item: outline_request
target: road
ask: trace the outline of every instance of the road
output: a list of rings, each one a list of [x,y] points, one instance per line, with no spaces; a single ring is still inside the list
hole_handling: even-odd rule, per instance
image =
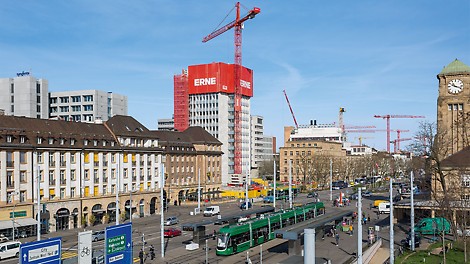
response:
[[[147,250],[150,245],[155,247],[156,260],[153,261],[147,260],[146,263],[199,263],[200,259],[204,260],[206,252],[203,250],[192,251],[189,257],[181,254],[176,256],[171,256],[171,251],[175,249],[182,248],[184,253],[185,242],[192,239],[192,232],[183,231],[182,235],[177,237],[165,239],[165,251],[167,256],[161,262],[160,229],[160,215],[154,215],[133,220],[133,226],[134,258],[138,259],[138,254],[143,245],[141,237],[145,237],[146,245]],[[388,244],[389,219],[388,215],[380,215],[378,220],[374,209],[369,208],[370,203],[374,200],[381,199],[387,199],[388,193],[374,194],[370,197],[363,197],[363,211],[365,215],[371,217],[371,223],[367,226],[372,226],[377,225],[381,226],[380,236],[384,238],[384,244]],[[181,222],[173,227],[181,229],[183,224],[201,222],[211,219],[216,220],[218,216],[208,217],[204,217],[201,215],[189,215],[198,204],[182,204],[182,206],[170,206],[169,211],[165,213],[165,217],[174,216],[178,217]],[[62,237],[63,241],[62,245],[64,256],[71,256],[76,253],[78,232],[84,231],[84,229],[72,229],[43,235],[42,238]],[[239,209],[239,201],[212,203],[219,205],[222,216],[236,214],[242,215],[246,213]],[[223,261],[225,257],[219,257],[215,255],[215,240],[209,239],[208,244],[210,250],[208,250],[208,259],[211,259],[210,263],[218,263]],[[330,198],[329,190],[319,192],[320,200],[325,203],[327,213],[332,210],[341,210],[341,208],[334,208]],[[277,254],[275,250],[268,251],[269,246],[267,243],[263,251],[264,259],[275,259]],[[294,201],[294,203],[302,203],[311,202],[313,198],[307,198],[305,194],[300,194]],[[395,228],[395,243],[398,242],[406,235],[399,229]],[[212,234],[213,230],[218,230],[221,226],[211,224],[206,226],[206,234]],[[93,242],[93,250],[104,250],[104,241]],[[279,248],[286,247],[284,241],[279,241],[275,242],[271,242],[272,246]],[[89,228],[92,230],[101,230],[105,228],[105,225],[99,225]],[[17,259],[2,260],[1,263],[18,263]],[[277,208],[286,207],[288,203],[277,201]],[[32,236],[31,238],[19,239],[23,243],[35,240]],[[355,201],[352,201],[348,209],[356,210]],[[264,204],[255,202],[254,209],[259,208]],[[340,190],[345,193],[352,193],[351,188]],[[333,193],[333,198],[337,197],[340,191],[336,189]],[[244,263],[244,255],[239,258],[240,263]],[[336,255],[334,251],[326,255],[331,255],[333,258]],[[365,233],[368,227],[363,227]],[[319,250],[317,254],[322,254]],[[200,207],[204,208],[205,204]]]

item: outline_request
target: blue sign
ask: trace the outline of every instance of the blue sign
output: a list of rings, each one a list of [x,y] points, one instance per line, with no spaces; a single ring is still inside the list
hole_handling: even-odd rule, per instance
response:
[[[20,255],[19,259],[21,264],[61,264],[61,255],[62,237],[57,238],[52,238],[47,240],[43,240],[22,244],[20,246]]]
[[[133,263],[132,240],[132,223],[120,224],[122,225],[111,226],[106,228],[105,240],[106,258],[106,264],[119,264],[123,263],[128,264]]]
[[[30,75],[30,72],[27,72],[23,71],[19,73],[17,73],[17,77],[28,76]]]

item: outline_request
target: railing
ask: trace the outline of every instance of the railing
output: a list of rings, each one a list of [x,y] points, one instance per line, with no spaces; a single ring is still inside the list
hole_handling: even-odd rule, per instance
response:
[[[65,167],[66,166],[66,162],[65,161],[61,161],[60,164],[61,167]]]
[[[60,182],[61,185],[65,185],[66,183],[66,179],[61,179]]]
[[[54,179],[50,179],[49,181],[49,185],[55,185],[56,184],[56,180]]]
[[[49,166],[51,167],[55,166],[56,162],[54,161],[49,161]]]
[[[103,161],[103,166],[108,166],[108,161]]]
[[[7,161],[6,163],[6,167],[14,167],[14,161]]]

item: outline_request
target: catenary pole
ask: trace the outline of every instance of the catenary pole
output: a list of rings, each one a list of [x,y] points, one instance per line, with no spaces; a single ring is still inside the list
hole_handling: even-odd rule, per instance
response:
[[[362,192],[361,194],[362,189],[361,188],[363,187],[359,187],[358,190],[358,212],[357,217],[358,221],[358,225],[357,236],[358,234],[357,243],[358,259],[357,263],[363,264],[362,257],[362,239],[363,235],[362,228]]]
[[[411,232],[411,247],[410,245],[411,251],[415,251],[415,240],[414,221],[414,217],[415,219],[414,212],[414,176],[413,171],[411,171],[410,176],[411,195],[410,197],[411,209]]]
[[[276,211],[276,191],[277,187],[276,182],[277,175],[276,174],[276,162],[274,157],[274,163],[273,168],[274,166],[273,170],[274,168],[273,172],[274,178],[273,197],[273,203],[274,211]]]
[[[331,157],[330,159],[330,184],[329,182],[330,190],[330,201],[333,201],[332,188],[332,162],[333,164]]]
[[[163,259],[165,254],[164,249],[165,244],[164,237],[164,195],[163,195],[165,183],[164,172],[164,164],[161,164],[160,167],[160,198],[161,204],[160,202],[161,216],[161,224],[160,228],[161,234],[161,256]]]
[[[389,263],[394,263],[394,232],[393,227],[394,229],[393,222],[393,198],[392,194],[393,188],[392,189],[393,180],[391,176],[389,181],[390,203],[390,239],[389,237],[390,243],[390,259]]]
[[[292,160],[289,160],[289,207],[291,210],[293,206],[292,201],[292,168],[291,170],[292,166]]]

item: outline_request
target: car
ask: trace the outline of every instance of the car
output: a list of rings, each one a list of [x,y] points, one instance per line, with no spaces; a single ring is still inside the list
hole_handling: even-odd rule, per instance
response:
[[[410,248],[411,244],[411,233],[408,233],[407,237],[405,239],[401,240],[401,244],[405,247]],[[420,245],[421,240],[421,236],[417,233],[415,233],[415,248],[419,247]]]
[[[234,220],[237,220],[235,221],[239,223],[247,221],[250,219],[246,216],[238,216],[234,217]]]
[[[314,198],[318,197],[318,193],[314,192],[310,192],[309,194],[308,192],[307,198]]]
[[[103,230],[99,230],[101,231],[94,231],[92,234],[92,241],[94,242],[102,240],[106,239],[105,238],[105,231]]]
[[[369,197],[373,194],[369,191],[365,191],[367,192],[364,192],[363,196],[365,197]]]
[[[244,202],[240,205],[240,209],[246,209],[246,202]],[[251,202],[248,202],[248,209],[251,208],[252,208],[252,206]]]
[[[470,229],[465,229],[463,232],[462,229],[458,228],[457,231],[457,235],[460,236],[464,236],[464,233],[466,237],[469,237],[470,235]]]
[[[263,203],[273,203],[274,201],[274,197],[272,196],[267,196],[263,198]]]
[[[350,195],[349,199],[352,200],[358,200],[358,194],[354,193],[355,194]]]
[[[174,228],[168,228],[170,229],[165,229],[164,232],[164,237],[171,237],[180,236],[182,233],[182,231],[178,229]]]
[[[174,216],[170,217],[168,217],[165,222],[164,225],[168,225],[166,226],[178,224],[179,222],[178,218]]]

